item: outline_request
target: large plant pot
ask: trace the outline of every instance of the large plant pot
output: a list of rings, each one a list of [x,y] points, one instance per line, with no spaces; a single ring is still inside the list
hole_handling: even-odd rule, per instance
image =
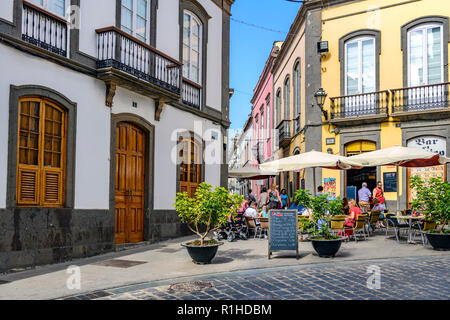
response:
[[[427,238],[430,244],[433,248],[434,250],[445,251],[450,250],[450,234],[430,233],[426,233]]]
[[[224,244],[220,242],[214,245],[198,246],[191,245],[188,243],[184,244],[180,244],[184,247],[186,247],[188,252],[194,263],[203,265],[204,264],[210,264],[217,252],[219,246]]]
[[[344,238],[337,239],[333,240],[320,240],[312,238],[311,239],[311,240],[313,247],[319,256],[320,257],[326,257],[324,258],[334,257],[339,250],[341,246],[341,244],[344,239]]]

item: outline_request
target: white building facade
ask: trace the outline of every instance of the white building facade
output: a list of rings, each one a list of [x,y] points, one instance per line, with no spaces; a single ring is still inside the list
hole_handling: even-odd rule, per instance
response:
[[[151,242],[183,235],[187,230],[180,222],[173,206],[176,193],[182,191],[193,194],[199,183],[206,182],[216,186],[227,186],[226,135],[229,124],[229,25],[232,0],[29,0],[6,0],[0,2],[0,179],[0,250],[0,270],[62,261],[106,252],[118,245],[147,241]]]

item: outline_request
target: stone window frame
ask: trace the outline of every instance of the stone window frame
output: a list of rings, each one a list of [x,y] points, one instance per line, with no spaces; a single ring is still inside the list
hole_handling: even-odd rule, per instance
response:
[[[184,138],[189,138],[194,140],[197,144],[197,145],[201,147],[200,154],[202,162],[201,164],[200,181],[205,183],[205,169],[206,167],[204,159],[205,141],[197,134],[190,130],[182,130],[177,133],[176,148],[177,152],[176,153],[176,193],[180,192],[180,165],[178,162],[178,158],[180,151],[180,141]]]
[[[443,33],[442,37],[443,41],[443,57],[444,75],[443,82],[448,82],[448,44],[450,41],[449,21],[449,17],[433,15],[434,16],[425,16],[417,18],[405,24],[401,28],[401,49],[403,53],[403,87],[406,88],[408,87],[408,71],[409,73],[408,64],[408,56],[409,52],[408,39],[408,35],[409,31],[421,25],[426,24],[434,23],[438,24],[442,24]]]
[[[346,89],[345,86],[346,83],[345,78],[346,65],[345,62],[345,47],[346,43],[352,40],[362,37],[371,37],[375,39],[375,92],[380,91],[380,66],[381,44],[381,31],[373,29],[361,29],[350,32],[339,39],[339,50],[340,72],[340,88],[341,96],[345,96]]]
[[[18,207],[16,200],[17,170],[18,158],[17,160],[18,130],[18,122],[19,116],[18,111],[19,99],[23,97],[34,96],[48,99],[65,108],[67,113],[66,149],[65,188],[65,199],[64,208],[74,208],[75,190],[75,173],[76,149],[77,103],[70,100],[67,97],[53,89],[42,86],[34,85],[24,85],[18,86],[10,85],[9,115],[8,138],[8,152],[6,208],[14,208]]]

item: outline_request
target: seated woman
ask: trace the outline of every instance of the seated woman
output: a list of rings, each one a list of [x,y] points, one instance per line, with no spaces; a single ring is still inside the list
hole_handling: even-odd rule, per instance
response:
[[[343,210],[345,215],[349,215],[349,211],[350,211],[348,202],[347,198],[343,198]]]
[[[372,214],[379,214],[379,219],[382,220],[384,219],[384,208],[381,204],[380,206],[380,200],[377,198],[376,198],[373,200],[374,204],[373,208],[371,210]],[[384,227],[383,223],[379,221],[377,224],[377,227],[381,226]]]
[[[268,218],[269,216],[267,209],[267,206],[265,205],[263,205],[260,214],[262,218]]]
[[[356,220],[359,215],[362,214],[362,213],[358,206],[357,205],[355,200],[354,199],[350,199],[348,202],[349,206],[349,210],[350,210],[349,214],[345,219],[344,227],[354,228]]]

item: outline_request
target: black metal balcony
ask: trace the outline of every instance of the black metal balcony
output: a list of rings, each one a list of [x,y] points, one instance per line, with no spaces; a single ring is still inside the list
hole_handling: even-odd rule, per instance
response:
[[[392,94],[392,107],[394,115],[401,113],[412,113],[416,112],[423,113],[430,113],[428,112],[436,113],[436,111],[450,111],[449,88],[450,82],[444,83],[421,86],[396,89],[391,90]],[[443,109],[445,110],[438,110]]]
[[[284,120],[280,122],[281,123],[277,126],[278,134],[278,139],[279,147],[283,148],[287,146],[290,142],[292,137],[290,125],[291,120]]]
[[[166,55],[154,48],[115,27],[110,27],[96,30],[98,35],[97,40],[97,47],[98,55],[97,68],[101,69],[110,67],[124,72],[128,74],[176,94],[180,96],[181,68],[182,64],[176,60]]]
[[[389,95],[389,91],[383,91],[336,97],[330,98],[331,102],[331,118],[330,122],[336,125],[353,125],[355,121],[361,124],[368,123],[374,123],[381,122],[388,117]]]
[[[68,30],[67,23],[64,19],[44,10],[41,8],[25,1],[23,2],[22,25],[22,40],[46,50],[63,56],[67,56]]]
[[[202,93],[202,87],[199,85],[185,78],[183,78],[182,87],[182,102],[185,104],[197,109],[201,109]]]

